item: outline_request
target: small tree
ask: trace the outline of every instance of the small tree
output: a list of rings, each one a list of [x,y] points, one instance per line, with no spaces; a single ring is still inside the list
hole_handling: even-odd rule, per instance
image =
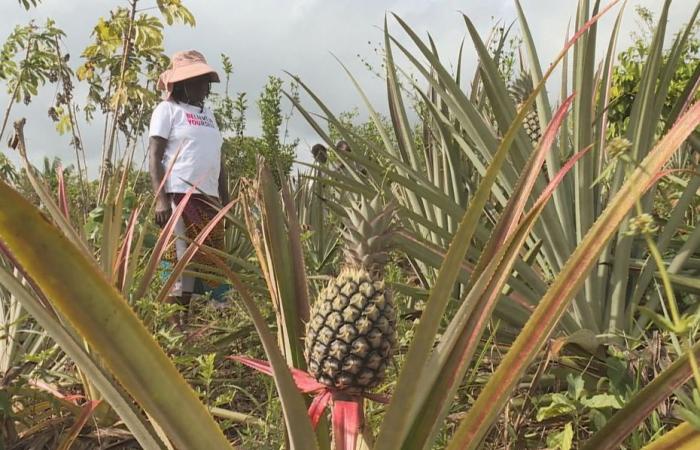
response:
[[[230,61],[226,56],[222,54],[224,70],[226,76],[225,93],[223,98],[215,98],[215,113],[220,128],[225,135],[223,150],[226,165],[231,179],[235,180],[241,177],[255,177],[257,169],[256,160],[258,155],[262,155],[271,166],[276,168],[282,174],[287,175],[291,170],[295,155],[295,151],[298,141],[296,140],[289,144],[284,142],[287,132],[281,132],[281,126],[289,120],[291,114],[283,115],[281,107],[283,81],[271,75],[257,101],[262,121],[262,137],[245,136],[245,131],[247,122],[246,115],[248,107],[245,93],[238,93],[235,100],[230,97],[228,86],[229,78],[232,72]]]

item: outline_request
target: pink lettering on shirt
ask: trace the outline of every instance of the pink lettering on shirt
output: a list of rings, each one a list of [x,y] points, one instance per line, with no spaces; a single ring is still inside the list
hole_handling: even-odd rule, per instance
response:
[[[216,128],[216,124],[212,118],[204,114],[200,114],[188,112],[186,112],[186,118],[189,125],[199,127],[203,126],[205,127]]]

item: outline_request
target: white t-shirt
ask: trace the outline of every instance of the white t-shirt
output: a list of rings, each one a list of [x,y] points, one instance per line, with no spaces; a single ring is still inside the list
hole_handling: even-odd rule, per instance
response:
[[[158,136],[167,139],[167,143],[162,163],[166,172],[179,150],[179,154],[164,187],[166,193],[185,193],[193,184],[198,189],[211,196],[218,197],[218,182],[221,160],[221,147],[223,140],[212,112],[209,108],[204,107],[203,111],[198,107],[183,103],[177,103],[171,99],[160,103],[153,112],[150,124],[149,137]]]

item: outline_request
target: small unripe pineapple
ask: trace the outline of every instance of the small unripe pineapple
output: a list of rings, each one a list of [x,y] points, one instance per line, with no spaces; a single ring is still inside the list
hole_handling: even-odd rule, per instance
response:
[[[533,85],[531,77],[526,72],[522,72],[520,76],[512,85],[509,90],[511,95],[517,103],[517,108],[519,109],[533,91]],[[540,140],[542,135],[537,108],[533,105],[532,109],[528,112],[523,121],[523,128],[533,144],[536,145]]]

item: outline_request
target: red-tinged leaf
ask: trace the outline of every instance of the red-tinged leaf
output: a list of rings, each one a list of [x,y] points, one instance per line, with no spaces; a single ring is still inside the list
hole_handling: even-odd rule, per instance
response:
[[[64,179],[63,174],[63,168],[61,164],[57,165],[56,172],[58,184],[58,198],[59,206],[62,212],[66,218],[69,218],[69,214],[67,198]]]
[[[99,405],[102,402],[98,400],[91,400],[81,407],[81,413],[77,418],[75,422],[66,435],[57,449],[58,450],[69,450],[80,432],[87,422],[95,410]]]
[[[18,145],[17,149],[21,157],[27,177],[35,192],[51,218],[61,230],[65,236],[69,238],[74,244],[78,246],[83,253],[90,258],[92,263],[96,264],[92,251],[88,247],[85,241],[79,234],[57,204],[52,194],[45,184],[43,179],[37,176],[37,171],[31,164],[27,156],[27,151],[24,139],[23,129],[25,120],[15,122],[16,134],[18,141]]]
[[[53,397],[57,403],[71,412],[72,414],[77,415],[80,413],[80,407],[77,400],[85,397],[77,395],[65,395],[55,387],[41,380],[29,380],[28,384],[38,390],[45,392]]]
[[[315,393],[324,391],[329,389],[325,386],[317,381],[307,373],[295,368],[291,368],[293,376],[295,383],[302,393]]]
[[[64,400],[71,402],[77,405],[78,404],[78,400],[82,400],[85,399],[85,396],[78,394],[70,394],[63,397]]]
[[[290,367],[290,370],[295,383],[299,390],[304,393],[308,393],[324,391],[327,387],[315,380],[312,376],[305,372],[296,368]],[[269,362],[244,356],[233,355],[227,358],[241,363],[268,375],[273,376],[273,371]]]
[[[180,152],[183,148],[183,144],[180,144],[170,164],[167,168],[165,173],[154,196],[152,204],[150,209],[153,210],[159,194],[164,188],[165,184],[171,173],[175,163],[178,159]]]
[[[578,160],[594,147],[590,145],[577,153],[576,153],[562,166],[560,170],[550,182],[538,198],[533,208],[534,209],[542,203],[547,202],[557,187],[563,179],[570,171]]]
[[[336,450],[354,450],[362,421],[362,398],[357,398],[343,399],[336,396],[333,401],[332,416],[333,434],[336,445]]]
[[[245,365],[268,375],[272,375],[273,373],[270,363],[266,361],[248,357],[244,356],[233,355],[226,358],[229,359],[234,360]]]
[[[609,239],[618,231],[620,224],[638,199],[643,195],[650,179],[660,170],[700,123],[700,101],[688,110],[628,177],[620,189],[613,197],[607,207],[589,230],[582,241],[572,254],[543,297],[534,312],[485,386],[476,401],[455,432],[449,450],[475,448],[486,434],[523,373],[532,362],[568,307],[572,298],[579,290]]]
[[[123,288],[126,283],[126,279],[128,272],[128,268],[133,238],[137,222],[137,220],[141,210],[141,205],[131,212],[132,213],[128,222],[123,244],[122,245],[118,253],[113,270],[113,278],[116,279],[121,272],[122,276],[121,282],[119,287]]]
[[[448,326],[436,351],[426,365],[436,368],[429,383],[430,388],[420,406],[421,416],[410,429],[407,440],[417,448],[428,445],[441,421],[446,416],[449,403],[469,366],[499,296],[512,269],[521,248],[545,205],[560,182],[573,166],[591,147],[589,147],[571,158],[552,179],[537,202],[491,257],[469,291],[455,317]]]
[[[574,95],[572,93],[562,104],[548,125],[535,152],[528,161],[514,190],[514,194],[509,200],[498,222],[486,247],[481,254],[479,261],[472,275],[472,282],[480,275],[499,249],[516,228],[536,181],[546,157],[555,139],[561,125],[573,101]]]
[[[92,258],[84,254],[41,215],[40,211],[15,191],[0,181],[0,233],[3,243],[32,277],[54,306],[75,330],[75,334],[95,351],[118,384],[127,389],[130,398],[157,422],[176,447],[184,449],[214,449],[231,447],[223,433],[195,393],[124,298],[109,284],[105,275],[94,263]]]
[[[442,248],[427,241],[419,240],[413,235],[404,231],[399,230],[392,236],[392,244],[398,246],[403,250],[409,252],[415,250],[429,254],[431,258],[439,259],[439,261],[443,261],[447,256],[447,252]],[[533,310],[534,308],[524,295],[516,291],[513,291],[504,297],[516,304],[527,310]],[[458,279],[466,283],[468,280],[467,276],[473,272],[475,266],[464,260],[460,265],[460,272]],[[416,255],[417,259],[425,258],[425,254]]]
[[[179,220],[194,190],[193,186],[186,191],[185,195],[178,205],[172,213],[170,218],[161,232],[149,260],[134,298],[139,299],[144,295],[150,284],[155,273],[158,264],[161,260],[167,249],[168,244],[175,245],[171,243],[171,238],[178,220]]]
[[[323,413],[327,407],[331,399],[332,395],[331,390],[325,390],[325,391],[315,396],[309,408],[308,413],[314,430],[316,429],[319,422]]]
[[[71,399],[67,396],[62,393],[55,387],[49,384],[42,380],[36,379],[38,380],[31,380],[31,379],[27,381],[27,384],[38,389],[49,393],[57,399],[66,400],[70,402],[75,403],[75,401]]]
[[[612,0],[597,14],[589,19],[566,43],[564,48],[567,50],[590,28],[609,10],[616,4],[620,1],[618,0]]]
[[[134,296],[137,299],[142,297],[145,293],[151,281],[156,269],[157,265],[160,261],[165,251],[164,250],[156,252],[163,236],[164,229],[161,233],[152,253],[138,287]],[[165,186],[166,181],[169,177],[182,149],[182,145],[181,143],[175,154],[173,159],[168,166],[156,192],[155,193],[149,209],[147,215],[150,216],[154,210],[158,197]],[[183,199],[182,203],[186,203],[187,199]],[[167,239],[163,241],[167,244]],[[175,223],[173,221],[173,229]],[[193,186],[190,190],[194,189]]]
[[[508,130],[504,135],[477,189],[471,199],[467,210],[453,235],[447,255],[441,266],[434,283],[423,315],[404,363],[404,373],[397,382],[393,401],[389,406],[380,430],[376,445],[376,450],[394,450],[403,446],[404,440],[410,431],[411,423],[420,413],[418,404],[421,400],[425,389],[416,389],[416,379],[424,381],[425,361],[433,350],[434,339],[439,329],[453,286],[459,275],[459,261],[464,259],[477,226],[477,219],[492,193],[492,187],[496,180],[506,159],[508,151],[515,138],[521,123],[532,106],[547,80],[573,44],[582,34],[619,0],[613,0],[601,13],[593,18],[569,41],[556,58],[528,98],[520,108]],[[434,54],[410,28],[397,16],[398,21],[427,59],[436,59]],[[451,78],[438,63],[433,63],[445,83],[449,83]],[[403,52],[419,70],[423,67],[407,52]],[[471,34],[475,34],[473,24],[465,17],[466,22]],[[457,85],[450,89],[459,96],[462,92]]]
[[[653,185],[663,178],[673,174],[680,173],[686,173],[690,175],[699,175],[700,172],[688,169],[670,169],[659,172],[650,180],[647,190]]]

